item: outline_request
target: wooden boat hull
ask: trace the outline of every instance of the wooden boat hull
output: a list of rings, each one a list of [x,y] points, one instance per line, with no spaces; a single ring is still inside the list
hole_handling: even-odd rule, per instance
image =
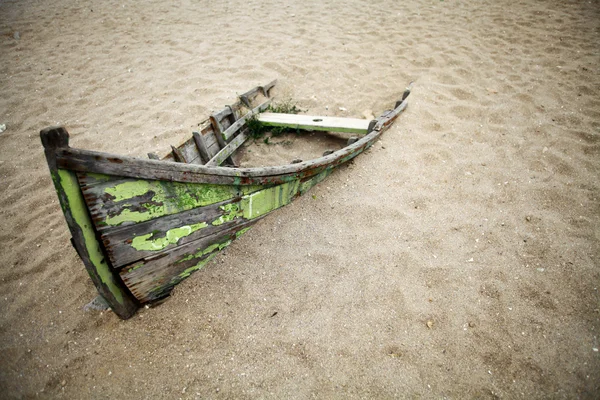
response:
[[[372,145],[406,106],[406,93],[394,109],[385,113],[371,124],[369,133],[359,140],[331,154],[309,161],[276,167],[252,168],[238,168],[211,166],[211,161],[221,162],[229,157],[228,144],[237,140],[226,135],[228,128],[243,129],[243,117],[236,118],[235,110],[226,128],[214,113],[210,125],[223,140],[215,150],[197,141],[204,140],[198,132],[192,140],[172,150],[171,156],[161,160],[148,160],[70,148],[67,131],[63,127],[43,129],[41,136],[50,170],[61,205],[73,237],[72,241],[100,294],[119,317],[126,319],[133,315],[139,306],[166,297],[175,285],[208,263],[215,255],[267,214],[286,205],[324,179],[337,167],[353,158]],[[241,96],[240,102],[228,109],[255,108],[251,101],[261,92],[268,98],[269,92],[259,87]],[[190,143],[197,148],[196,163],[184,162],[191,157]]]

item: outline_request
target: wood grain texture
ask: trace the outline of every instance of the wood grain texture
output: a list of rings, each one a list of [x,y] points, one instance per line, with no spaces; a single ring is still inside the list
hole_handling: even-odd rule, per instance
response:
[[[245,133],[239,133],[235,138],[210,160],[204,165],[209,166],[219,166],[226,160],[246,141],[248,137]]]
[[[370,120],[351,118],[332,117],[277,113],[263,113],[258,116],[258,120],[266,126],[272,126],[285,127],[295,129],[353,133],[367,134],[370,122]]]
[[[168,295],[174,286],[194,272],[202,268],[221,250],[230,244],[243,229],[248,228],[260,219],[254,219],[229,228],[218,233],[186,244],[160,254],[160,256],[147,258],[132,264],[121,271],[121,277],[129,289],[141,303],[159,299]]]
[[[101,238],[113,267],[117,268],[140,259],[156,254],[218,232],[243,223],[243,219],[230,217],[232,210],[238,209],[241,198],[237,198],[186,211],[176,214],[162,217],[133,225],[108,229],[102,232]]]

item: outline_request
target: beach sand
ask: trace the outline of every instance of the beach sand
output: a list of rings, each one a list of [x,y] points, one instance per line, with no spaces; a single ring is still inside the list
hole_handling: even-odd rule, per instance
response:
[[[7,124],[0,136],[0,388],[1,398],[414,398],[596,398],[600,392],[600,76],[600,5],[599,1],[453,1],[445,0],[293,2],[255,1],[146,1],[142,2],[46,0],[0,1],[0,124]],[[111,312],[84,312],[81,308],[97,294],[74,249],[45,162],[38,131],[53,124],[68,128],[72,146],[145,158],[147,151],[161,154],[188,138],[198,123],[245,91],[278,78],[278,92],[289,94],[310,114],[360,117],[392,106],[409,82],[415,81],[407,110],[373,147],[292,204],[269,215],[197,273],[176,288],[169,300],[122,322]]]

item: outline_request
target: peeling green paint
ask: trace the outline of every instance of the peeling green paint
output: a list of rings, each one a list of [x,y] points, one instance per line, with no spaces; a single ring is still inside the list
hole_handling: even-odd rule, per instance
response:
[[[137,269],[143,266],[145,264],[142,262],[137,262],[139,263],[135,264],[128,269],[128,272],[132,272]]]
[[[81,230],[84,240],[84,244],[88,254],[88,258],[95,268],[98,275],[102,281],[120,304],[124,302],[123,295],[119,287],[115,284],[113,275],[111,270],[105,259],[95,235],[92,222],[90,218],[75,174],[66,170],[59,169],[58,174],[60,185],[63,189],[67,199],[69,209],[74,221]]]
[[[194,232],[199,230],[208,226],[205,222],[183,226],[178,228],[174,228],[167,231],[164,237],[153,238],[154,233],[151,233],[133,238],[131,246],[140,251],[144,250],[155,251],[161,250],[172,244],[176,244],[181,238],[188,236]]]
[[[283,206],[289,204],[298,192],[299,184],[299,180],[294,180],[296,181],[289,182],[270,188],[266,189],[247,195],[242,198],[241,205],[243,212],[243,217],[247,219],[254,219]]]
[[[217,219],[210,223],[215,226],[221,225],[227,222],[229,222],[237,218],[242,216],[242,213],[240,212],[240,208],[238,203],[233,203],[218,207],[227,213],[221,216]]]
[[[300,194],[304,194],[305,193],[311,188],[322,181],[331,173],[331,169],[328,169],[314,176],[310,179],[306,181],[301,183],[299,189]]]
[[[103,174],[95,173],[88,172],[87,175],[90,178],[92,178],[98,182],[105,182],[110,180],[111,178],[111,176]]]
[[[136,181],[130,181],[118,184],[113,187],[109,187],[105,189],[105,192],[113,196],[115,202],[126,200],[136,196],[140,196],[148,192],[150,189],[149,181],[141,180]]]
[[[211,254],[210,256],[196,264],[195,266],[188,268],[178,275],[175,279],[176,279],[176,283],[188,277],[194,272],[199,270],[202,268],[210,261],[216,256],[216,252],[215,254]]]
[[[221,243],[216,243],[209,246],[203,249],[199,250],[195,253],[190,254],[183,258],[178,261],[177,262],[177,263],[181,263],[195,258],[199,258],[214,251],[218,249],[219,251],[228,246],[233,241],[229,240],[228,241]]]
[[[123,202],[118,213],[109,213],[104,222],[112,227],[127,222],[139,223],[159,217],[176,213],[220,202],[260,190],[264,186],[254,185],[239,186],[231,185],[201,184],[158,181],[137,180],[125,182],[105,188],[104,192],[112,196],[111,202],[116,203]]]
[[[251,227],[247,227],[240,230],[241,231],[236,232],[236,239],[238,238],[249,230],[251,229]]]

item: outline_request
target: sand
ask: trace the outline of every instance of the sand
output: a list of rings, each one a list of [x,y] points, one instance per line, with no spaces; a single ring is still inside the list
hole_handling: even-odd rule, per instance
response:
[[[0,2],[0,122],[8,128],[0,136],[0,397],[7,398],[457,398],[596,398],[600,392],[600,178],[600,4],[596,1],[453,1],[445,0],[293,2],[247,1],[4,1]],[[38,134],[45,126],[61,124],[71,132],[71,146],[142,157],[152,151],[164,154],[171,144],[180,144],[204,118],[250,88],[276,78],[302,108],[314,114],[360,117],[385,110],[414,81],[409,108],[374,147],[292,204],[268,216],[202,270],[179,286],[166,302],[122,322],[111,312],[85,312],[81,309],[96,293],[74,249],[50,180]]]

